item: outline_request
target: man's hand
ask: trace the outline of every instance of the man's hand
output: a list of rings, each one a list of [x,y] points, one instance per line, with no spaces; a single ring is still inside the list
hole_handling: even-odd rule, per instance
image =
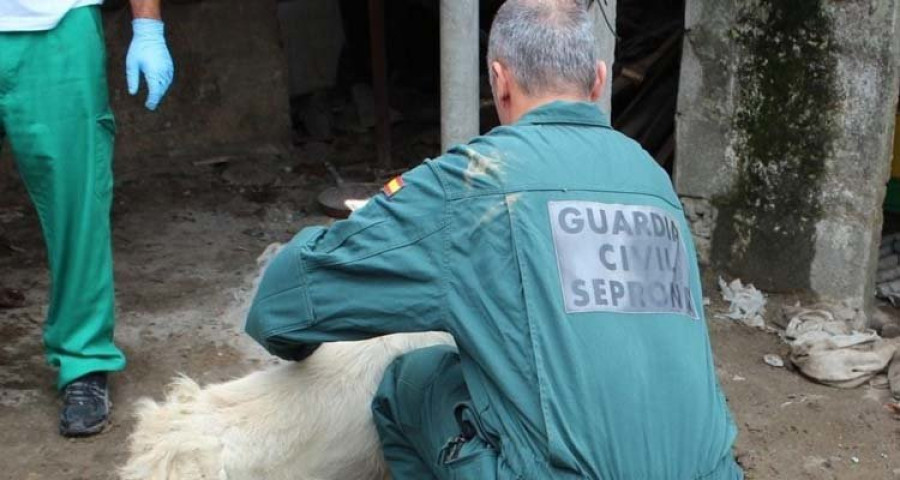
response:
[[[164,25],[161,20],[153,18],[136,18],[132,21],[133,31],[133,38],[126,56],[126,76],[129,94],[134,95],[138,92],[140,75],[142,72],[148,88],[148,94],[145,106],[150,110],[155,110],[171,84],[174,74],[174,65],[166,44],[164,34]]]

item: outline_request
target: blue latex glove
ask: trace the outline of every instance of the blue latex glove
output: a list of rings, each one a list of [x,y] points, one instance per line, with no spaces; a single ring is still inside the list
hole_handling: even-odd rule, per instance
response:
[[[148,89],[148,94],[145,106],[150,110],[155,110],[171,83],[174,75],[174,65],[166,44],[164,34],[164,23],[159,20],[142,18],[132,20],[133,37],[126,56],[126,77],[129,94],[134,95],[138,92],[140,75],[143,73]]]

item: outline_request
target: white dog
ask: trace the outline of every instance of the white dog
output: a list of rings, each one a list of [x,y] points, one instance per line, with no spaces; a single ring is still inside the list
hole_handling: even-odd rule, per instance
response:
[[[130,439],[130,458],[120,471],[122,480],[372,480],[385,478],[387,474],[370,408],[376,390],[385,370],[394,358],[408,351],[433,345],[454,343],[449,335],[441,333],[416,333],[385,336],[365,341],[324,344],[310,357],[302,362],[276,366],[239,379],[202,388],[187,376],[176,379],[163,403],[144,398],[137,403],[137,425]],[[259,259],[263,264],[277,252],[271,248]]]
[[[394,358],[413,349],[452,342],[448,335],[439,333],[389,335],[367,341],[325,344],[304,362],[281,365],[232,381],[202,388],[185,376],[176,380],[165,401],[161,404],[148,399],[139,400],[137,411],[138,423],[131,437],[130,458],[121,472],[123,480],[355,480],[384,478],[387,472],[372,419],[370,404],[385,369]]]

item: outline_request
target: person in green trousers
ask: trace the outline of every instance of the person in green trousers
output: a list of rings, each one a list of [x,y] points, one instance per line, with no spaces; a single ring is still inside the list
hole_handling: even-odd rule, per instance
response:
[[[639,145],[611,128],[609,118],[595,105],[606,81],[606,67],[598,56],[588,2],[576,0],[509,0],[498,10],[489,36],[488,65],[496,108],[503,125],[405,173],[344,222],[304,229],[280,252],[265,272],[247,319],[247,332],[276,356],[301,362],[322,342],[354,340],[396,332],[445,331],[453,334],[457,347],[429,347],[400,356],[386,371],[371,408],[393,479],[474,479],[737,480],[744,477],[731,452],[737,431],[715,373],[694,246],[679,199],[667,175]]]
[[[114,295],[110,219],[113,180],[111,167],[116,126],[109,104],[106,77],[106,56],[99,5],[103,0],[0,0],[0,139],[8,138],[21,176],[38,213],[47,247],[51,278],[50,299],[44,330],[44,342],[49,363],[59,369],[57,385],[63,397],[59,428],[65,436],[83,436],[99,433],[108,422],[109,408],[107,373],[125,368],[124,353],[113,343]],[[155,109],[173,78],[173,64],[164,39],[158,0],[132,0],[134,34],[126,62],[129,93],[136,94],[141,73],[148,87],[147,109]]]

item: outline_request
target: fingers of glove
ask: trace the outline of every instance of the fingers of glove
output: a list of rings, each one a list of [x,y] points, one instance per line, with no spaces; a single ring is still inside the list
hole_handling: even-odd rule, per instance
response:
[[[128,93],[134,96],[137,92],[139,87],[139,82],[140,68],[137,56],[134,52],[134,45],[132,44],[126,57],[126,78]]]
[[[172,77],[171,72],[166,75],[146,75],[146,77],[148,88],[148,94],[145,106],[150,110],[155,110],[170,86]]]
[[[148,96],[145,105],[149,110],[154,110],[163,98],[172,82],[174,74],[174,66],[170,54],[164,44],[160,47],[156,46],[154,54],[148,57],[153,61],[148,61],[142,68],[148,88]]]

